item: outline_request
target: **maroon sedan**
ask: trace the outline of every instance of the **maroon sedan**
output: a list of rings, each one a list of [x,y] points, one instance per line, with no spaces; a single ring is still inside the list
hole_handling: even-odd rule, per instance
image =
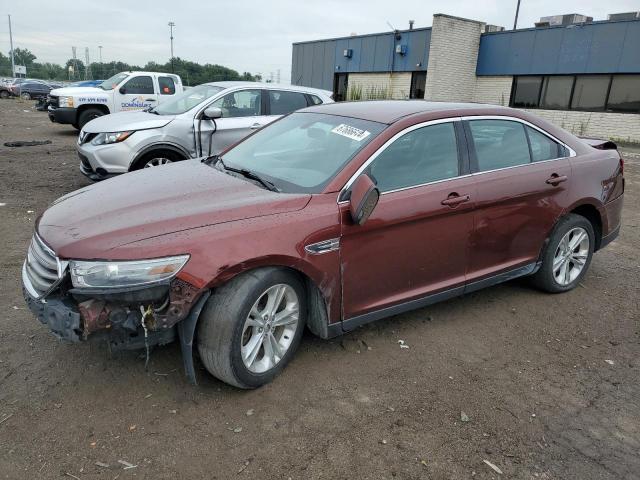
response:
[[[624,189],[623,162],[613,143],[580,139],[526,112],[493,106],[403,101],[329,104],[300,110],[259,131],[221,155],[126,175],[73,192],[56,201],[38,220],[22,273],[25,297],[32,311],[59,337],[73,341],[104,337],[115,348],[143,348],[180,339],[187,376],[195,382],[192,349],[194,343],[207,370],[223,381],[242,388],[255,388],[273,379],[293,357],[305,326],[321,338],[330,338],[370,322],[522,276],[529,276],[536,287],[554,293],[572,290],[585,276],[593,254],[618,236]]]

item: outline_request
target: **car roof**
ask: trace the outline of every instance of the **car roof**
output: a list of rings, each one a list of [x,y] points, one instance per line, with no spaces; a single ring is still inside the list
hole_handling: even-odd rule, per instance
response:
[[[437,102],[421,100],[374,100],[367,101],[339,102],[308,107],[298,112],[321,113],[349,117],[389,124],[411,115],[422,113],[439,113],[444,117],[462,115],[464,110],[486,110],[487,114],[508,113],[513,109],[493,105],[470,103]]]
[[[333,92],[325,90],[309,87],[287,84],[259,82],[245,81],[219,81],[217,82],[208,82],[207,85],[218,86],[225,88],[230,88],[248,86],[252,86],[261,88],[297,91],[320,94],[326,96],[331,96]]]

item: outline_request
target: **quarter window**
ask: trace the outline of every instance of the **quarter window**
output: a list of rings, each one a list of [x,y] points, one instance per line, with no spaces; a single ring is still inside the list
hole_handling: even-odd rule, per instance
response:
[[[398,139],[386,148],[371,164],[368,169],[368,173],[373,178],[381,192],[389,191],[414,186],[445,179],[455,177],[459,174],[458,153],[454,125],[450,122],[423,127],[409,132]]]
[[[131,79],[125,83],[124,87],[126,91],[126,94],[154,94],[154,88],[152,78],[149,76],[138,76]]]
[[[309,94],[310,101],[310,105],[318,105],[323,103],[323,102],[319,97],[315,95]]]
[[[245,90],[230,93],[213,102],[210,106],[221,108],[223,118],[233,118],[240,117],[257,116],[261,115],[261,90]]]
[[[475,150],[479,171],[486,171],[522,165],[530,163],[530,156],[528,144],[523,123],[505,120],[471,120],[469,124]]]
[[[270,115],[284,115],[299,109],[307,107],[307,101],[303,93],[284,91],[275,91],[269,90],[270,110]]]
[[[175,85],[174,80],[170,77],[164,76],[160,76],[162,77],[158,77],[158,81],[160,90],[160,94],[165,95],[175,95]]]
[[[526,128],[529,140],[531,151],[531,157],[533,162],[548,160],[562,157],[564,149],[557,143],[537,130],[527,126]]]

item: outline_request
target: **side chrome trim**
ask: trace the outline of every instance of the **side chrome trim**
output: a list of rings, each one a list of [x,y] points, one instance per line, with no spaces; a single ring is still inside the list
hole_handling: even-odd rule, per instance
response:
[[[506,115],[480,115],[476,116],[469,116],[461,117],[461,120],[465,121],[480,120],[502,120],[515,121],[521,123],[530,127],[538,131],[549,138],[565,147],[569,152],[569,157],[574,157],[578,154],[574,150],[565,143],[539,127],[523,119]],[[565,156],[560,158],[566,158]],[[551,160],[557,160],[556,158]],[[537,163],[542,163],[540,162],[534,162]]]
[[[569,153],[569,157],[562,157],[519,165],[511,166],[498,169],[476,172],[435,181],[396,189],[385,192],[381,192],[381,195],[398,192],[453,180],[511,169],[560,160],[577,156],[575,151],[565,143],[555,137],[544,130],[529,122],[520,118],[503,115],[484,115],[480,116],[451,117],[446,119],[441,119],[420,123],[407,128],[396,134],[377,150],[372,155],[351,177],[340,191],[337,200],[338,205],[349,202],[340,199],[344,192],[347,191],[355,180],[389,145],[402,136],[416,129],[435,124],[460,121],[481,120],[502,120],[515,121],[531,127],[566,148]]]
[[[340,246],[340,239],[338,238],[331,239],[315,243],[305,246],[305,250],[309,253],[313,255],[318,255],[326,253],[333,251],[339,250]]]

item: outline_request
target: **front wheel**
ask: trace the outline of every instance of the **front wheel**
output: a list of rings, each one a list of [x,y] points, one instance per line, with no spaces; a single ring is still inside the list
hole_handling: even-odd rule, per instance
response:
[[[577,286],[588,270],[592,257],[595,245],[595,237],[592,225],[586,218],[575,214],[569,214],[559,221],[550,238],[549,243],[543,255],[541,268],[532,278],[533,282],[538,288],[551,293],[558,293],[570,290]]]
[[[9,92],[4,90],[0,90],[0,98],[5,99],[9,98]]]
[[[31,96],[30,93],[26,92],[25,92],[20,95],[23,100],[31,100]]]
[[[78,117],[77,125],[82,129],[88,122],[94,119],[102,116],[105,114],[102,110],[95,108],[87,108],[80,113]]]
[[[245,389],[256,388],[270,382],[290,361],[300,342],[306,319],[306,300],[304,286],[297,276],[283,269],[270,267],[242,274],[217,290],[208,301],[201,315],[198,327],[198,348],[203,364],[212,375],[229,384]]]

